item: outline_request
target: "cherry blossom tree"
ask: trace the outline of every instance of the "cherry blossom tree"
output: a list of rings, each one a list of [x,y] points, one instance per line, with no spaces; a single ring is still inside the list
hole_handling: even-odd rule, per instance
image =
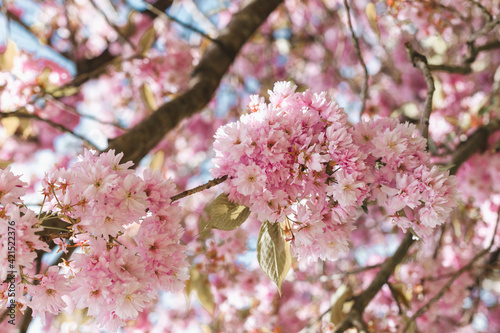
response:
[[[0,331],[6,332],[345,332],[500,332],[500,221],[500,35],[499,0],[426,0],[414,1],[380,0],[120,1],[116,0],[26,1],[2,1],[0,20],[0,264],[1,289]]]

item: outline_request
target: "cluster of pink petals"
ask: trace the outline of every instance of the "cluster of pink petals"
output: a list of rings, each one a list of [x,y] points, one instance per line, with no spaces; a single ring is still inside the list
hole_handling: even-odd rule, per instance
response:
[[[56,314],[66,306],[82,309],[88,308],[88,314],[95,318],[97,324],[110,330],[115,331],[129,320],[135,319],[157,296],[158,290],[171,291],[180,291],[188,277],[183,246],[178,243],[183,231],[180,225],[180,208],[171,204],[170,197],[176,192],[173,183],[164,179],[159,172],[146,171],[142,178],[135,175],[133,170],[129,169],[131,162],[120,164],[121,154],[116,155],[111,151],[97,156],[87,150],[80,161],[72,165],[71,169],[60,169],[45,177],[43,184],[47,208],[69,222],[74,233],[73,242],[81,245],[81,251],[73,255],[73,260],[65,264],[57,278],[51,278],[54,268],[50,268],[48,276],[42,277],[42,281],[62,281],[65,287],[53,288],[49,282],[29,287],[28,292],[33,297],[29,305],[45,320],[45,312]]]
[[[455,176],[450,176],[448,171],[440,171],[438,167],[430,165],[429,156],[425,149],[427,141],[420,134],[415,125],[407,123],[403,124],[392,118],[381,118],[367,122],[362,122],[355,125],[352,131],[356,143],[361,151],[366,154],[365,162],[369,168],[369,173],[372,178],[370,186],[370,200],[376,201],[379,206],[384,207],[387,214],[392,217],[392,221],[405,231],[410,227],[418,236],[423,237],[430,235],[435,227],[444,223],[457,203],[456,180]]]
[[[216,134],[214,168],[211,173],[217,177],[229,175],[226,185],[230,200],[246,205],[263,221],[282,222],[287,216],[293,224],[295,253],[300,258],[336,259],[340,253],[347,253],[349,236],[352,229],[357,207],[361,205],[368,192],[364,156],[353,142],[345,113],[323,93],[315,94],[309,91],[297,94],[293,85],[286,82],[278,82],[270,93],[270,104],[253,95],[249,107],[253,112],[241,117],[240,121],[221,127]]]
[[[26,193],[27,184],[21,181],[19,177],[13,174],[9,167],[4,170],[0,169],[0,280],[5,281],[9,271],[15,271],[18,275],[20,271],[19,265],[30,269],[37,255],[35,250],[50,251],[46,243],[40,241],[39,236],[34,233],[42,230],[42,228],[36,226],[39,222],[34,212],[23,206],[20,197]],[[16,260],[9,262],[9,254],[15,254],[10,257]]]
[[[425,139],[420,136],[413,125],[398,124],[396,120],[384,119],[351,126],[343,110],[324,93],[316,94],[308,90],[302,93],[295,92],[296,87],[288,82],[278,82],[269,94],[270,104],[256,96],[252,96],[249,107],[252,112],[241,117],[240,121],[223,126],[216,133],[214,166],[212,173],[214,177],[229,176],[225,184],[230,200],[247,206],[263,221],[279,222],[290,220],[292,227],[294,251],[298,258],[317,259],[334,259],[348,250],[348,243],[359,206],[374,201],[386,208],[388,213],[403,230],[411,227],[421,236],[428,235],[435,226],[442,224],[455,204],[455,178],[430,166],[428,155],[425,151]]]
[[[475,206],[480,206],[486,202],[498,202],[498,196],[500,193],[500,156],[496,153],[487,152],[487,153],[474,155],[462,165],[458,172],[457,177],[459,180],[458,186],[464,200],[473,202]],[[480,168],[482,172],[476,172]]]

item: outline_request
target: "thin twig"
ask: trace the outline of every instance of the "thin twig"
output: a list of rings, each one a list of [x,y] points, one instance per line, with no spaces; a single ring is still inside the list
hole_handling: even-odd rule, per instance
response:
[[[444,294],[453,284],[456,279],[465,272],[471,269],[473,264],[479,259],[488,253],[494,245],[496,233],[497,231],[500,219],[500,208],[497,213],[497,219],[491,241],[488,247],[479,253],[475,256],[463,267],[456,272],[448,281],[439,292],[424,305],[417,310],[408,321],[404,327],[403,332],[407,332],[410,327],[414,321],[430,308],[430,306],[440,299]]]
[[[359,268],[344,272],[339,273],[337,274],[344,275],[352,275],[360,273],[365,271],[374,269],[379,268],[383,265],[381,264],[375,264],[377,265],[372,265],[368,266],[360,267]]]
[[[390,290],[391,294],[397,305],[399,313],[399,315],[402,315],[403,313],[403,309],[400,303],[399,297],[397,293],[397,292],[392,284],[393,283],[387,282],[387,284]]]
[[[95,0],[90,0],[90,2],[96,11],[100,13],[101,16],[105,19],[107,23],[117,34],[121,39],[131,46],[133,50],[137,50],[135,45],[130,41],[128,37],[121,32],[116,25],[111,22],[111,21],[101,8],[95,3]]]
[[[61,131],[69,133],[78,138],[91,147],[96,150],[101,151],[94,144],[87,139],[62,125],[54,122],[52,120],[46,119],[34,114],[19,112],[21,111],[13,111],[15,112],[1,113],[0,111],[0,119],[4,118],[13,117],[33,119],[37,120],[42,121],[57,129],[61,130]]]
[[[199,186],[192,189],[187,190],[174,196],[170,198],[172,202],[176,201],[182,198],[186,197],[195,193],[200,192],[206,189],[208,189],[221,183],[227,180],[228,176],[226,174],[225,176],[218,178],[216,178],[204,184]]]
[[[78,43],[76,37],[75,29],[73,29],[73,27],[71,23],[75,23],[75,20],[70,18],[70,4],[74,9],[76,4],[72,1],[69,2],[71,3],[66,3],[64,7],[65,16],[66,20],[66,27],[68,30],[70,34],[69,35],[69,40],[73,47],[72,51],[71,52],[72,61],[76,63],[76,50],[78,50]]]
[[[126,130],[126,128],[115,122],[107,121],[100,120],[100,119],[92,115],[79,113],[76,108],[63,102],[63,101],[49,94],[46,94],[45,97],[49,100],[58,105],[62,110],[71,114],[77,115],[79,117],[91,120],[99,123],[105,125],[110,125],[119,128],[123,130]]]
[[[493,17],[489,11],[480,3],[474,0],[467,0],[468,2],[477,7],[481,10],[482,14],[486,17],[488,21],[492,21],[493,19]]]
[[[188,10],[191,14],[194,20],[198,22],[203,23],[203,26],[207,29],[207,33],[212,36],[216,35],[218,30],[216,26],[211,22],[209,18],[210,14],[208,14],[204,12],[199,8],[199,4],[193,0],[185,0],[187,1],[183,1],[182,6],[186,6],[186,10]]]
[[[350,8],[348,4],[347,0],[344,0],[344,4],[346,8],[349,27],[351,32],[352,37],[355,47],[357,56],[361,64],[364,71],[364,82],[363,86],[361,100],[362,98],[362,104],[361,115],[364,111],[365,107],[368,96],[368,80],[369,76],[368,71],[361,52],[358,40],[354,32],[350,14]]]
[[[16,23],[20,25],[29,32],[32,36],[36,38],[38,42],[39,43],[49,48],[60,55],[64,58],[71,61],[68,57],[67,54],[56,49],[55,49],[50,40],[51,39],[45,40],[41,40],[41,37],[37,35],[35,31],[34,32],[30,26],[29,26],[24,22],[16,15],[7,9],[6,6],[0,6],[2,9],[2,13],[7,17],[9,21],[13,21]],[[7,24],[7,29],[9,29],[9,24]],[[7,33],[7,37],[11,34]]]
[[[426,95],[424,106],[424,111],[421,118],[420,125],[420,129],[422,136],[426,139],[428,139],[428,134],[429,120],[432,110],[432,102],[433,94],[435,90],[434,80],[431,73],[426,57],[419,53],[414,50],[410,43],[406,43],[406,47],[414,67],[416,67],[421,71],[423,75],[428,89]]]
[[[496,19],[488,22],[478,31],[471,36],[470,36],[468,40],[470,41],[474,41],[479,37],[488,33],[492,30],[494,29],[494,27],[500,23],[500,19]]]
[[[219,42],[217,39],[210,36],[205,33],[197,28],[179,20],[177,18],[173,17],[165,12],[161,11],[151,4],[145,2],[147,9],[154,13],[159,17],[161,17],[168,20],[171,20],[188,29],[199,34],[203,37],[215,43]]]
[[[436,259],[438,255],[439,251],[439,250],[441,247],[444,236],[446,229],[447,224],[443,224],[441,227],[441,231],[440,236],[436,245],[436,247],[433,255],[433,259]]]
[[[469,49],[469,55],[463,60],[464,64],[463,65],[433,64],[428,65],[431,72],[437,71],[441,71],[451,73],[462,74],[464,75],[469,74],[473,71],[471,65],[476,59],[480,52],[496,49],[500,48],[500,41],[496,40],[479,46],[475,46],[473,41],[468,43]]]

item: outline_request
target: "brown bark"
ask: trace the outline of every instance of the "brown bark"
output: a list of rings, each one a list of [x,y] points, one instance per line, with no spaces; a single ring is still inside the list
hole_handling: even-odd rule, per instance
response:
[[[118,152],[124,152],[123,160],[133,160],[137,165],[143,157],[161,141],[165,134],[174,128],[184,119],[202,110],[212,98],[222,78],[232,64],[241,48],[275,8],[280,4],[282,0],[254,0],[234,15],[226,27],[220,34],[215,41],[209,45],[200,62],[193,71],[190,85],[187,91],[173,100],[159,107],[159,109],[134,127],[130,131],[111,141],[108,149],[114,149]]]

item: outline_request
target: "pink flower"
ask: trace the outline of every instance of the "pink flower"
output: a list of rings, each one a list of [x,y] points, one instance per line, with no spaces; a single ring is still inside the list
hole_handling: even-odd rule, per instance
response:
[[[261,170],[257,165],[253,164],[248,166],[242,165],[239,167],[236,178],[231,181],[237,188],[239,192],[244,195],[250,195],[258,191],[262,191],[266,177]]]
[[[25,186],[26,188],[27,184],[21,181],[19,176],[15,176],[11,171],[9,166],[5,170],[0,169],[0,203],[4,206],[19,201],[21,196],[25,195],[26,191]]]
[[[150,301],[148,297],[145,296],[143,292],[141,292],[141,284],[137,282],[133,283],[129,283],[123,286],[119,297],[117,298],[115,306],[116,306],[115,312],[118,317],[125,320],[137,317],[140,311],[142,311],[146,305],[146,303]]]
[[[40,283],[37,285],[28,285],[28,292],[32,297],[29,305],[33,310],[33,316],[39,314],[43,325],[46,321],[45,314],[48,312],[54,315],[58,314],[60,310],[66,306],[66,304],[62,297],[68,294],[70,290],[63,275],[58,274],[59,270],[58,266],[51,266],[45,275],[37,275],[34,277],[40,279]]]
[[[340,170],[334,174],[337,183],[330,185],[326,187],[327,193],[331,194],[335,200],[336,200],[343,206],[347,206],[354,205],[360,198],[362,193],[361,189],[365,186],[362,182],[356,180],[355,176],[352,174],[347,174],[344,170]]]

